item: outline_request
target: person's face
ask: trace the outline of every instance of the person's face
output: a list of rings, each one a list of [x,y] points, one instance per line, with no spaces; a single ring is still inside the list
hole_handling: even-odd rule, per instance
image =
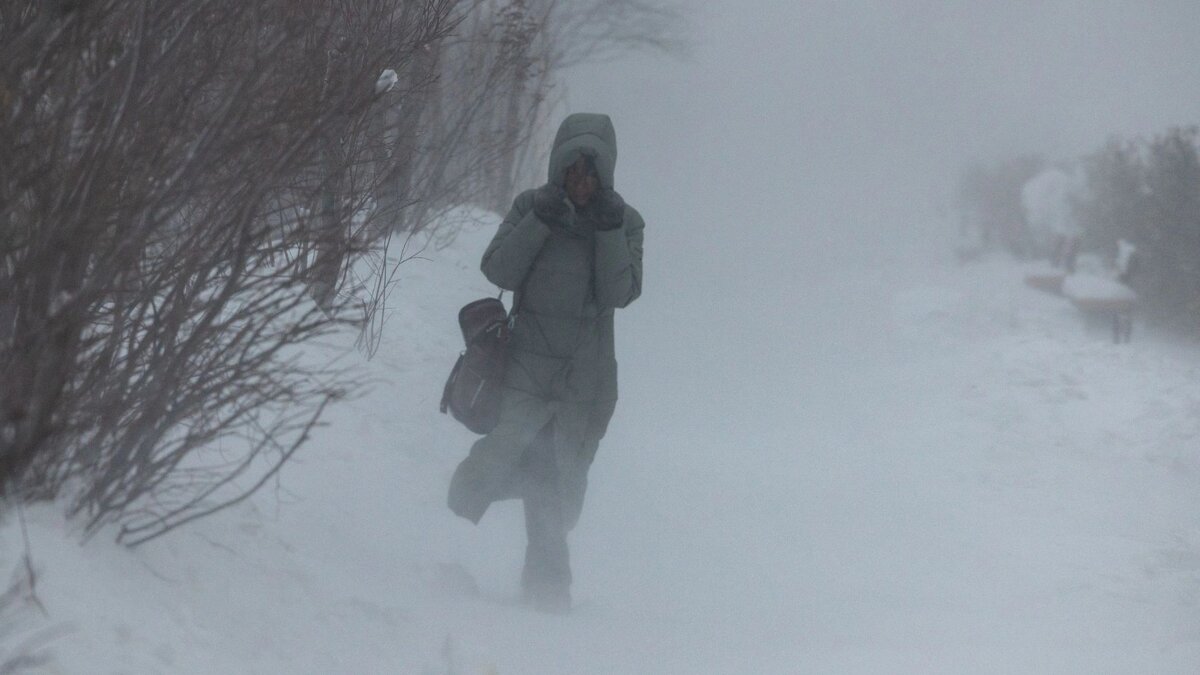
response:
[[[593,197],[598,189],[598,179],[594,172],[589,169],[586,158],[581,156],[577,161],[568,167],[565,177],[565,189],[570,200],[577,206],[581,207],[587,205]]]

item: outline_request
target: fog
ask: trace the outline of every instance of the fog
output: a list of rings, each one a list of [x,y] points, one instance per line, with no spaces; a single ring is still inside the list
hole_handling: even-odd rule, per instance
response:
[[[958,3],[916,2],[751,2],[700,2],[690,16],[694,42],[691,60],[681,62],[647,54],[574,71],[567,81],[569,110],[603,110],[612,113],[621,139],[620,186],[658,222],[664,250],[677,250],[681,228],[694,237],[719,237],[733,226],[745,239],[766,239],[788,248],[812,233],[875,239],[893,236],[904,218],[933,216],[945,204],[957,172],[967,160],[1031,151],[1053,158],[1072,157],[1097,147],[1111,134],[1147,135],[1173,125],[1194,123],[1200,113],[1200,81],[1195,76],[1200,5],[1186,1],[1139,3],[1078,1]]]
[[[357,351],[353,330],[314,347],[310,358],[371,374],[372,389],[332,407],[302,453],[253,498],[130,552],[98,538],[81,548],[58,504],[37,504],[0,530],[0,551],[27,551],[30,600],[23,615],[0,614],[6,626],[30,616],[70,630],[28,635],[27,644],[52,643],[54,672],[756,673],[1200,673],[1200,373],[1194,344],[1180,346],[1137,320],[1132,344],[1115,345],[1065,300],[1024,286],[1025,264],[1000,252],[960,265],[952,252],[958,224],[950,195],[967,163],[1026,152],[1070,160],[1099,147],[1111,134],[1135,138],[1200,121],[1200,2],[1015,1],[982,3],[723,0],[688,4],[692,48],[687,56],[642,53],[569,71],[548,135],[567,112],[611,114],[619,142],[615,187],[646,220],[643,294],[615,317],[620,399],[591,471],[582,518],[570,536],[572,608],[568,615],[538,613],[518,600],[526,537],[524,511],[517,500],[496,503],[477,526],[445,508],[449,477],[479,437],[436,409],[448,368],[462,345],[454,313],[466,302],[496,293],[478,267],[500,217],[464,206],[446,217],[461,228],[453,242],[414,240],[389,301],[390,316],[372,360]],[[12,637],[0,629],[0,670]]]
[[[789,649],[821,653],[816,672],[985,672],[1007,662],[1054,673],[1087,671],[1064,645],[1091,601],[1043,612],[1009,604],[1077,573],[1078,558],[1108,565],[1086,545],[1062,554],[1052,542],[1122,525],[1110,520],[1066,520],[1026,533],[1020,505],[1103,501],[1091,482],[1064,498],[1049,484],[1033,493],[1016,491],[983,508],[961,475],[993,476],[994,447],[1041,455],[1062,421],[1034,421],[1046,408],[1016,385],[1020,363],[1039,359],[1027,333],[1054,329],[1011,299],[977,310],[972,328],[935,322],[952,309],[932,308],[917,344],[897,316],[933,297],[980,303],[987,291],[960,297],[954,285],[952,194],[958,174],[969,161],[1033,152],[1054,160],[1075,158],[1100,146],[1111,135],[1146,136],[1200,119],[1199,43],[1200,5],[1188,2],[1102,3],[765,2],[707,3],[693,14],[694,51],[685,59],[646,55],[572,71],[565,110],[612,114],[620,143],[616,187],[647,219],[644,296],[617,317],[622,400],[592,475],[588,511],[576,539],[587,590],[665,604],[688,643],[661,648],[768,658],[767,672],[790,672]],[[1011,331],[1016,346],[991,346],[957,360],[939,358],[941,331],[981,343]],[[1138,634],[1109,606],[1075,630],[1120,641]],[[961,402],[979,386],[996,388],[977,418],[964,420]],[[1127,384],[1115,384],[1117,410],[1143,406]],[[890,662],[881,653],[929,650],[944,657]],[[1091,361],[1044,357],[1057,368],[1091,370]],[[1141,625],[1158,631],[1172,625],[1153,612]],[[980,662],[955,654],[956,645],[975,645]],[[1144,430],[1136,442],[1152,444],[1158,429]],[[730,624],[754,626],[749,635],[729,632]]]
[[[969,161],[1035,152],[1052,160],[1075,158],[1100,146],[1111,135],[1146,136],[1200,119],[1200,83],[1193,68],[1200,58],[1200,4],[1186,1],[1141,3],[1067,1],[966,3],[904,2],[797,2],[755,0],[701,3],[689,14],[692,52],[679,58],[647,53],[573,70],[567,79],[564,111],[603,111],[613,116],[620,145],[616,187],[647,218],[646,294],[621,320],[622,387],[635,397],[643,380],[660,407],[668,380],[693,396],[714,397],[711,411],[683,403],[677,413],[695,424],[714,425],[714,413],[745,405],[750,426],[772,426],[761,406],[792,406],[805,387],[826,388],[828,383],[804,374],[824,363],[834,370],[887,350],[888,285],[949,258],[956,226],[951,200],[958,174]],[[716,380],[726,389],[720,396],[711,389]]]

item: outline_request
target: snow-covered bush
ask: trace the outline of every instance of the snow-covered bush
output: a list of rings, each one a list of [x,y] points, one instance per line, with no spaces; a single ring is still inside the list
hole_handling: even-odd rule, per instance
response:
[[[1082,230],[1077,219],[1074,206],[1083,187],[1083,177],[1060,167],[1049,167],[1031,178],[1021,188],[1021,202],[1030,233],[1030,238],[1037,251],[1051,251],[1063,240],[1072,240],[1081,236]]]
[[[1183,328],[1194,334],[1200,327],[1200,132],[1193,128],[1173,128],[1148,141],[1111,140],[1103,148],[1086,159],[1087,189],[1078,204],[1078,216],[1085,229],[1087,247],[1113,262],[1118,255],[1122,238],[1138,250],[1138,263],[1129,280],[1150,316],[1163,323]]]

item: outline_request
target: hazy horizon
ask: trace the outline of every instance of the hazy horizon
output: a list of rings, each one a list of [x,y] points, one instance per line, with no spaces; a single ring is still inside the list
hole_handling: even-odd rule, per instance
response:
[[[693,51],[682,58],[642,52],[611,63],[579,67],[567,74],[565,111],[595,110],[613,115],[621,147],[617,185],[635,203],[661,203],[665,209],[686,212],[702,194],[718,220],[744,211],[745,201],[769,201],[845,227],[876,230],[881,219],[935,216],[948,207],[957,174],[969,161],[1032,153],[1054,160],[1074,158],[1100,147],[1110,136],[1151,136],[1172,127],[1200,123],[1200,81],[1193,68],[1200,60],[1200,2],[1100,3],[1067,0],[1033,3],[998,2],[948,6],[930,1],[860,2],[707,2],[690,15]],[[672,195],[641,194],[650,187],[678,181]]]

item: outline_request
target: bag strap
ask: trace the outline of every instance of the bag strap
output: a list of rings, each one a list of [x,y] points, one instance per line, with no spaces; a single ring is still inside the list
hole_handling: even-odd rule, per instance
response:
[[[544,246],[535,256],[517,289],[513,291],[514,300],[511,308],[508,314],[507,329],[511,332],[515,326],[519,310],[520,305],[523,299],[525,287],[532,269],[544,251]],[[501,288],[497,298],[502,301],[505,289]]]
[[[513,290],[514,302],[508,314],[508,328],[511,330],[514,326],[524,294],[525,287],[529,276],[528,269],[517,290]],[[530,266],[530,271],[541,255],[540,250]],[[504,293],[508,291],[502,288],[497,297],[502,301]]]

